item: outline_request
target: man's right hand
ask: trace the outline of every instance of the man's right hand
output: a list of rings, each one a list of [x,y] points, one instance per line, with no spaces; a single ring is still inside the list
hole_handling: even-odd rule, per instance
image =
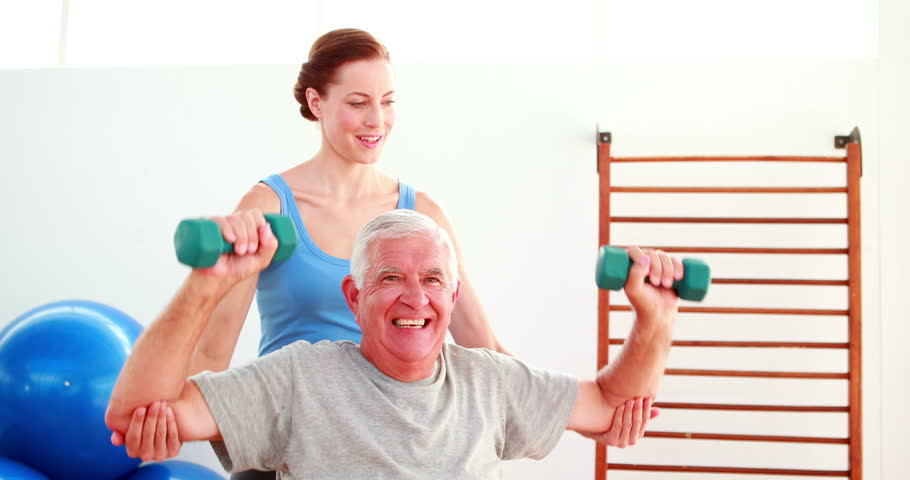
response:
[[[178,429],[173,411],[166,401],[156,401],[146,407],[136,408],[133,413],[128,430],[125,435],[119,432],[114,432],[111,437],[111,443],[115,446],[126,445],[126,451],[128,456],[146,461],[161,461],[177,456],[182,445],[179,439]]]
[[[207,276],[211,276],[229,280],[232,285],[254,275],[267,267],[271,261],[278,246],[278,242],[273,233],[261,210],[254,209],[238,211],[228,216],[211,218],[219,227],[225,241],[234,245],[234,253],[222,255],[213,267],[193,270]]]

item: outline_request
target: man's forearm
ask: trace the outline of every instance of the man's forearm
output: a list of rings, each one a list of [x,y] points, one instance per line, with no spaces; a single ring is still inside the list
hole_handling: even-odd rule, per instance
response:
[[[159,400],[175,400],[180,396],[195,346],[211,314],[226,290],[215,280],[204,278],[193,272],[186,280],[164,312],[148,328],[138,339],[119,376],[113,391],[106,416],[107,425],[114,430],[126,431],[134,408]]]
[[[603,395],[609,405],[616,406],[633,397],[654,397],[658,392],[672,341],[672,322],[648,322],[637,319],[620,352],[615,359],[597,373],[597,382]]]

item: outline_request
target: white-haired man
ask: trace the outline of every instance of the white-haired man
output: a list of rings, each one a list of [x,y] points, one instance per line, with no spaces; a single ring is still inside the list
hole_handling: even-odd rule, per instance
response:
[[[636,311],[636,321],[621,355],[591,381],[580,381],[569,375],[529,367],[516,359],[481,349],[466,349],[444,342],[452,310],[459,293],[456,259],[449,236],[429,218],[413,211],[397,210],[376,217],[358,234],[351,261],[352,272],[340,287],[364,334],[360,346],[349,342],[295,343],[242,367],[185,378],[193,348],[214,307],[231,286],[268,265],[277,245],[265,221],[259,223],[259,251],[249,255],[224,255],[213,268],[193,271],[163,314],[140,336],[115,386],[105,421],[115,433],[137,428],[134,410],[161,400],[170,402],[181,440],[210,440],[225,468],[234,471],[248,469],[277,470],[281,478],[351,479],[357,478],[497,478],[501,460],[547,455],[567,428],[583,432],[607,432],[618,407],[631,397],[651,397],[657,392],[669,347],[679,299],[667,286],[682,273],[680,262],[660,252],[629,251],[635,263],[625,290]],[[161,422],[158,431],[149,435],[164,435],[166,429]]]

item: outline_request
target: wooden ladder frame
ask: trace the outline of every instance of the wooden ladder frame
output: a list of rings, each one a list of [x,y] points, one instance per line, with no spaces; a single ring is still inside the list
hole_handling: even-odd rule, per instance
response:
[[[713,278],[712,284],[803,285],[847,286],[849,307],[845,310],[711,307],[680,307],[680,313],[815,315],[847,316],[848,322],[848,339],[847,343],[727,341],[673,341],[673,347],[827,348],[848,350],[849,372],[842,373],[667,369],[665,375],[780,378],[840,379],[849,381],[848,405],[840,406],[746,405],[699,403],[655,403],[663,409],[717,410],[765,412],[847,412],[849,419],[849,438],[834,438],[666,432],[648,431],[645,437],[742,441],[848,444],[849,470],[817,470],[770,468],[717,467],[682,465],[652,465],[608,463],[605,446],[598,444],[596,448],[595,480],[606,480],[608,470],[822,476],[862,480],[862,379],[860,179],[862,174],[862,155],[859,128],[854,128],[850,135],[835,137],[835,147],[846,150],[844,157],[772,156],[709,157],[703,156],[660,157],[612,157],[611,152],[612,134],[597,131],[597,169],[599,176],[599,245],[611,245],[610,232],[612,223],[656,223],[847,224],[847,248],[744,248],[652,246],[673,253],[717,253],[751,255],[772,254],[810,255],[814,254],[847,255],[847,279],[831,280]],[[619,162],[830,162],[846,164],[846,179],[844,187],[785,188],[781,187],[625,187],[611,185],[611,165]],[[620,217],[611,215],[611,193],[789,193],[845,193],[847,201],[847,218],[735,218],[679,217]],[[610,345],[622,345],[623,339],[609,339],[610,312],[631,311],[631,306],[611,304],[608,290],[598,292],[598,370],[608,363]]]

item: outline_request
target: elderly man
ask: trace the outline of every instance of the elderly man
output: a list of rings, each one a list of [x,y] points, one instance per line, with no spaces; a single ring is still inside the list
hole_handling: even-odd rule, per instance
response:
[[[516,359],[482,349],[467,349],[444,342],[459,289],[455,254],[449,236],[429,218],[413,211],[395,210],[371,220],[358,235],[351,259],[351,273],[340,287],[364,334],[360,346],[349,342],[295,343],[242,367],[185,378],[192,351],[216,304],[233,285],[267,266],[277,245],[265,221],[259,221],[259,251],[245,255],[224,255],[212,269],[193,270],[165,311],[142,335],[118,378],[106,416],[107,425],[116,433],[138,428],[133,410],[165,400],[173,407],[170,431],[178,430],[182,441],[210,439],[225,469],[235,471],[247,469],[278,470],[280,478],[348,479],[357,478],[497,478],[501,460],[545,456],[555,446],[564,430],[607,432],[617,408],[631,397],[652,397],[658,389],[669,347],[679,299],[668,285],[683,274],[679,262],[659,252],[629,251],[634,262],[625,290],[636,312],[636,320],[622,353],[592,381],[580,381],[568,375],[529,367]],[[167,429],[162,420],[155,435],[163,435]]]

